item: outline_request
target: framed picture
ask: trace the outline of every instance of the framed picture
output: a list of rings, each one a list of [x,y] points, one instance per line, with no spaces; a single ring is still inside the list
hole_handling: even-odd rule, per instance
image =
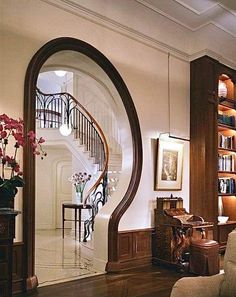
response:
[[[155,190],[182,190],[182,181],[183,159],[183,148],[184,144],[182,143],[171,140],[158,139],[157,144],[158,145],[157,150],[156,178],[155,179]]]

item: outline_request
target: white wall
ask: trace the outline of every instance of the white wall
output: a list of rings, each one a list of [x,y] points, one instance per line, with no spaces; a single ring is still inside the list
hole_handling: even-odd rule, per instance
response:
[[[146,228],[152,226],[153,209],[156,197],[170,194],[170,192],[158,193],[153,190],[153,181],[154,177],[153,168],[154,164],[153,157],[152,139],[156,138],[160,132],[165,132],[169,129],[168,120],[167,79],[168,75],[167,70],[168,54],[155,48],[144,44],[126,36],[78,16],[64,12],[41,1],[25,0],[20,1],[10,0],[1,2],[3,9],[3,18],[1,50],[1,71],[5,75],[1,77],[1,98],[0,109],[12,116],[23,116],[23,91],[25,71],[32,56],[47,41],[60,36],[69,36],[84,40],[97,48],[113,63],[123,78],[131,94],[139,117],[142,134],[144,159],[141,182],[135,200],[121,220],[119,230]],[[176,58],[171,61],[171,86],[174,93],[171,96],[172,116],[171,126],[187,136],[189,127],[189,63]],[[98,244],[95,256],[101,267],[107,261],[107,226],[109,218],[109,204],[102,214],[104,214],[100,225],[96,227],[95,233],[99,234],[94,245]],[[121,177],[127,185],[132,167],[132,148],[129,131],[123,131],[123,145],[126,150],[123,162],[123,173]],[[186,145],[184,157],[184,175],[182,191],[175,193],[184,197],[185,205],[188,205],[189,193],[188,177],[189,163],[188,145]],[[115,197],[114,201],[118,202],[122,196]],[[111,202],[111,209],[115,207]],[[123,129],[128,126],[124,123]]]
[[[47,152],[47,157],[42,160],[40,158],[36,159],[36,202],[35,206],[36,212],[36,229],[50,229],[61,228],[61,203],[66,202],[72,202],[72,196],[71,185],[68,179],[70,177],[72,170],[72,159],[71,154],[65,147],[65,149],[54,147],[48,147],[48,145],[45,149]]]

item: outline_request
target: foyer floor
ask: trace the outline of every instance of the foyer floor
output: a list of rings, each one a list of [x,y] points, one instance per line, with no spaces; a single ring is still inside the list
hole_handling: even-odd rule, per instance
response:
[[[89,240],[87,243],[79,243],[79,241],[74,239],[74,233],[72,233],[70,229],[65,229],[65,237],[63,240],[61,228],[54,230],[41,230],[36,232],[36,274],[38,278],[40,287],[43,286],[68,281],[101,274],[101,272],[97,271],[93,268],[93,249]]]

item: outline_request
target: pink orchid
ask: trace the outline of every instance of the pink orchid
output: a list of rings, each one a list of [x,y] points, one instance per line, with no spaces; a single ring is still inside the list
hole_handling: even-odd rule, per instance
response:
[[[35,139],[35,133],[33,131],[29,131],[27,135],[29,137],[30,141],[34,141]]]
[[[40,138],[38,142],[40,144],[45,142],[45,139],[41,137]]]
[[[2,176],[0,179],[4,180],[4,174],[5,166],[10,166],[12,170],[11,171],[11,177],[12,179],[15,175],[19,176],[23,174],[18,163],[16,160],[17,152],[20,146],[24,146],[28,140],[29,143],[32,148],[32,153],[35,155],[41,155],[41,159],[47,155],[43,150],[41,144],[45,142],[45,141],[41,136],[38,140],[34,131],[30,131],[26,134],[27,138],[24,134],[24,124],[22,119],[16,120],[9,117],[5,114],[1,114],[0,117],[0,158],[2,166],[1,165],[2,172]],[[8,144],[11,137],[13,137],[15,141],[14,149],[15,151],[13,156],[7,155],[6,150]]]

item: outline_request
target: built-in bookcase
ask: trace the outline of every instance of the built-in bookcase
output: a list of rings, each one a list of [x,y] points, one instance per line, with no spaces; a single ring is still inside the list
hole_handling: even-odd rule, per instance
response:
[[[220,215],[228,216],[230,221],[236,221],[236,190],[235,186],[236,180],[236,96],[235,85],[232,77],[224,73],[220,73],[218,80],[218,194],[219,198],[218,205],[219,205],[218,210]]]
[[[236,89],[235,85],[236,79],[236,70],[228,67],[207,56],[205,56],[191,62],[191,120],[190,127],[191,135],[190,150],[191,154],[190,159],[190,210],[193,214],[200,215],[207,220],[215,222],[214,236],[220,243],[222,248],[224,248],[227,240],[227,236],[236,226]],[[218,223],[218,216],[228,216],[229,220],[225,223]]]

